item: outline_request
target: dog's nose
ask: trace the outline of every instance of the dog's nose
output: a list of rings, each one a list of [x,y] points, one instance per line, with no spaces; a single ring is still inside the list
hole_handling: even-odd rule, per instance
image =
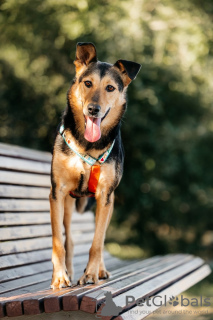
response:
[[[89,115],[90,115],[94,116],[98,114],[101,108],[98,104],[90,103],[88,106],[88,111]]]

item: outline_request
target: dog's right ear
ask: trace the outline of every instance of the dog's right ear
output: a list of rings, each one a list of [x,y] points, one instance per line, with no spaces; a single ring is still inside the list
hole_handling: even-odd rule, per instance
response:
[[[97,57],[96,50],[95,46],[91,43],[82,43],[78,42],[76,48],[76,58],[74,62],[74,63],[76,67],[76,73],[82,73],[91,62],[97,62]]]

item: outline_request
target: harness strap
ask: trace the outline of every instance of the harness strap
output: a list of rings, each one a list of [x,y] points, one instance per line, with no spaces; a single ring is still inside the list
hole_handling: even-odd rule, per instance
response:
[[[88,184],[88,188],[89,192],[91,192],[95,193],[97,188],[98,183],[100,174],[100,165],[95,165],[91,166],[90,176]]]

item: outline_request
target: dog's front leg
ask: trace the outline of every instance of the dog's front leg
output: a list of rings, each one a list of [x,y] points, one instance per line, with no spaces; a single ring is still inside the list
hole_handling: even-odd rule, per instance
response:
[[[93,283],[97,283],[99,278],[106,278],[110,275],[106,270],[104,265],[103,254],[104,242],[106,230],[109,224],[112,215],[114,203],[114,193],[112,193],[108,199],[105,193],[101,193],[100,197],[97,198],[96,222],[96,225],[94,237],[91,248],[89,254],[89,261],[87,265],[86,270],[83,276],[79,280],[79,284]]]
[[[69,195],[67,195],[65,199],[64,213],[64,217],[65,237],[66,235],[65,242],[65,248],[66,252],[65,254],[66,256],[65,261],[68,275],[70,280],[73,279],[73,249],[74,249],[72,236],[71,231],[71,222],[72,214],[74,210],[75,203],[75,199],[74,199]]]
[[[54,289],[57,288],[63,288],[61,287],[72,286],[66,271],[65,260],[65,250],[63,242],[63,230],[64,208],[65,194],[57,187],[56,192],[53,198],[52,191],[50,194],[50,211],[51,217],[52,235],[52,239],[53,249],[52,253],[53,271],[51,287]]]

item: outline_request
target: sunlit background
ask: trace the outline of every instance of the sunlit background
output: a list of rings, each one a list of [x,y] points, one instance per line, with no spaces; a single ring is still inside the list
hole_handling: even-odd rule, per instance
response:
[[[51,151],[54,136],[62,111],[66,105],[66,94],[74,74],[75,47],[77,42],[92,42],[96,45],[99,59],[113,63],[120,58],[135,61],[142,64],[142,68],[136,80],[130,85],[128,95],[129,105],[122,126],[122,134],[126,153],[124,177],[116,193],[116,207],[112,223],[108,231],[107,247],[111,252],[124,258],[136,258],[176,252],[184,252],[196,254],[203,257],[211,262],[213,258],[213,156],[212,148],[213,144],[213,28],[212,24],[213,12],[213,0],[107,0],[103,1],[87,0],[10,0],[0,3],[0,141],[38,149]],[[212,294],[213,290],[204,290],[211,281],[211,276],[199,285],[200,292]]]

